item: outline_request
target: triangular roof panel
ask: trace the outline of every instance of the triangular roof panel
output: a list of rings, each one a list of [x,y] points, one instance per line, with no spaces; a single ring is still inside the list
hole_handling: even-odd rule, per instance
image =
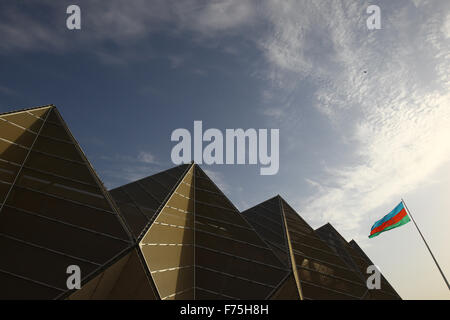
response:
[[[161,299],[191,299],[195,298],[210,299],[263,299],[269,297],[289,272],[263,240],[257,234],[251,225],[241,216],[239,212],[203,171],[198,165],[192,164],[153,222],[140,242],[140,246]]]
[[[175,167],[113,189],[110,192],[132,232],[136,240],[142,237],[161,208],[165,201],[167,200],[186,172],[189,166],[188,164]]]
[[[68,265],[78,265],[82,270],[82,280],[101,270],[102,266],[132,245],[132,240],[109,196],[87,159],[54,106],[48,106],[0,115],[0,192],[2,201],[0,209],[0,251],[2,255],[0,262],[0,274],[2,286],[1,298],[56,298],[65,294],[68,290],[66,286],[67,270]]]

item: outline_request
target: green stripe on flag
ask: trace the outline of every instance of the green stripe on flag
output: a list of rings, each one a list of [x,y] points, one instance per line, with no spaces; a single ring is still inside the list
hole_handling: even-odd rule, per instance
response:
[[[374,234],[370,236],[369,237],[369,238],[373,238],[373,237],[377,236],[383,232],[390,230],[405,224],[411,221],[408,215],[407,215],[398,222],[394,224],[387,227],[381,231]]]

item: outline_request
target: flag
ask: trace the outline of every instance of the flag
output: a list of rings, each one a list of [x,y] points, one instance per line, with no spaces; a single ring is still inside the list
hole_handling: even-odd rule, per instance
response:
[[[403,202],[400,202],[390,213],[386,215],[381,219],[379,220],[372,226],[369,238],[373,238],[381,233],[408,223],[410,220],[405,208]]]

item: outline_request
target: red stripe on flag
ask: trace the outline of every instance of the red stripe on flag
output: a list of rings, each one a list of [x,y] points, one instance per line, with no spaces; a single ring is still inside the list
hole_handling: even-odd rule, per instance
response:
[[[403,208],[399,213],[389,220],[385,222],[379,226],[373,229],[370,234],[371,235],[381,231],[387,227],[396,223],[403,219],[407,214],[405,208]]]

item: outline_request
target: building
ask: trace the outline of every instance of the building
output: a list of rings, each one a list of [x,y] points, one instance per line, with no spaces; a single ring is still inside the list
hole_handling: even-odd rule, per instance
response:
[[[363,259],[360,252],[353,251],[351,247],[329,223],[317,230],[313,230],[289,204],[279,195],[243,212],[244,216],[253,226],[270,247],[291,271],[289,282],[292,289],[295,285],[301,299],[399,299],[398,294],[382,276],[381,290],[368,290],[366,283],[367,276],[366,271],[368,266],[372,264],[367,257]],[[345,245],[348,253],[353,255],[350,259],[340,249]],[[339,239],[340,246],[336,245],[330,238],[334,236]],[[354,266],[354,261],[358,262],[358,267]]]
[[[369,266],[374,264],[366,255],[354,240],[347,242],[336,230],[331,224],[328,223],[316,230],[316,234],[324,241],[325,241],[335,254],[339,255],[349,268],[355,271],[363,282],[365,282],[367,278],[367,269]],[[367,290],[362,297],[364,299],[369,299],[396,300],[401,298],[381,273],[381,288],[378,290]]]
[[[393,295],[376,296],[368,295],[366,286],[358,269],[348,265],[347,259],[332,248],[279,196],[241,213],[236,208],[197,164],[185,164],[108,191],[105,188],[55,107],[51,105],[0,115],[0,299],[337,299],[392,298]],[[67,289],[68,266],[78,266],[81,271],[81,290]],[[347,244],[366,263],[371,263],[356,244]]]

